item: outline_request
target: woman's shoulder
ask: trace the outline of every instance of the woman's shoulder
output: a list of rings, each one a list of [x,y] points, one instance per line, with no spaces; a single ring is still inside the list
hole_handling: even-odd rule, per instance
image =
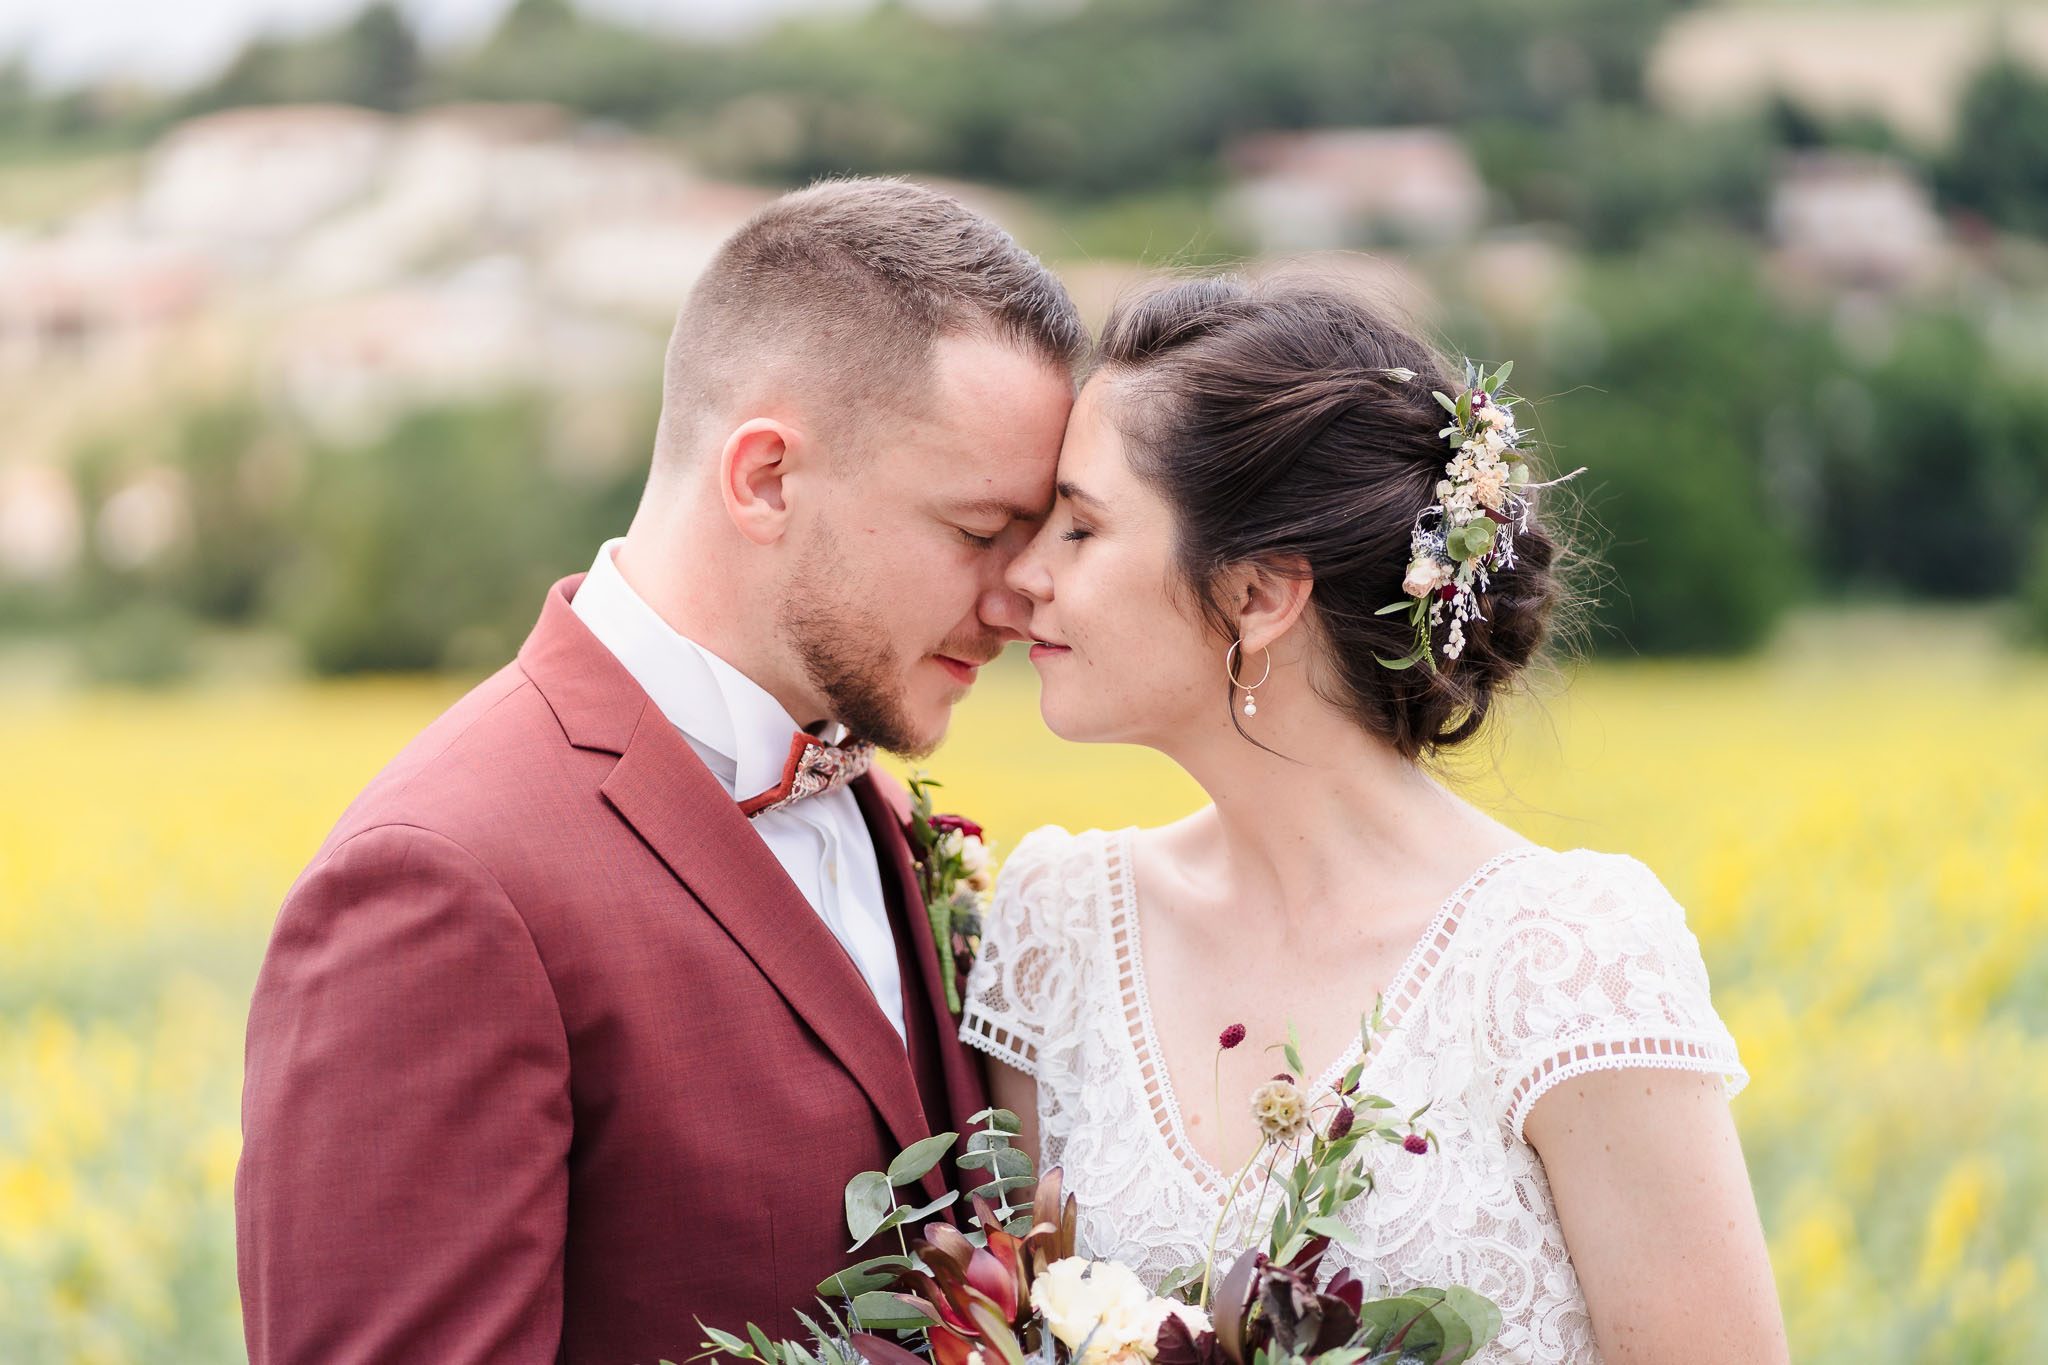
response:
[[[1073,831],[1060,824],[1045,824],[1025,834],[1000,861],[1004,874],[1066,865],[1078,861],[1091,861],[1100,857],[1107,844],[1122,832],[1094,829]]]
[[[1697,952],[1697,941],[1687,924],[1685,909],[1651,866],[1631,854],[1584,848],[1559,849],[1537,845],[1524,848],[1512,861],[1509,876],[1496,878],[1506,892],[1491,918],[1506,935],[1528,930],[1595,938],[1615,948],[1648,948],[1659,942],[1688,945]]]

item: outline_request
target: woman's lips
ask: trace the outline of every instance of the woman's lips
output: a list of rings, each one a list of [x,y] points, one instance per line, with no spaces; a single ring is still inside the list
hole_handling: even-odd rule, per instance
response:
[[[1029,652],[1029,656],[1034,663],[1066,655],[1071,652],[1068,647],[1035,640]]]

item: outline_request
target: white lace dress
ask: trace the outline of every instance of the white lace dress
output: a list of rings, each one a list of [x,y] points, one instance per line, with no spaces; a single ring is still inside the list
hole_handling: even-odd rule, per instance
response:
[[[1361,1079],[1362,1090],[1394,1100],[1397,1117],[1433,1101],[1425,1120],[1442,1145],[1423,1157],[1388,1144],[1367,1144],[1378,1186],[1345,1213],[1363,1251],[1331,1255],[1379,1288],[1463,1284],[1500,1304],[1505,1329],[1478,1362],[1601,1362],[1539,1157],[1523,1136],[1523,1122],[1536,1099],[1561,1082],[1591,1070],[1643,1066],[1720,1074],[1731,1098],[1748,1081],[1732,1038],[1713,1009],[1702,955],[1681,909],[1646,865],[1624,855],[1524,847],[1492,858],[1449,898],[1384,992],[1386,1024]],[[1059,1164],[1080,1205],[1080,1250],[1124,1261],[1149,1281],[1201,1259],[1230,1181],[1188,1144],[1151,1018],[1131,876],[1134,831],[1073,833],[1050,826],[1025,838],[1004,863],[968,988],[960,1037],[1036,1079],[1043,1165]],[[1251,1241],[1251,1203],[1242,1198],[1246,1225],[1225,1229],[1223,1265]],[[1312,1084],[1324,1094],[1358,1056],[1357,1042]]]

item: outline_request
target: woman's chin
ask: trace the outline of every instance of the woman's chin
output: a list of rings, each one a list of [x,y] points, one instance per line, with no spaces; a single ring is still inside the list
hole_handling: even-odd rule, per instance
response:
[[[1109,743],[1130,742],[1128,736],[1133,727],[1113,716],[1103,714],[1098,708],[1087,709],[1064,703],[1065,699],[1047,691],[1041,693],[1040,714],[1047,728],[1060,739],[1074,743]]]

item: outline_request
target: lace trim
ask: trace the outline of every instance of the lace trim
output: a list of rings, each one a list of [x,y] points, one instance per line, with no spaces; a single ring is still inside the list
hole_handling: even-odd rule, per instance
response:
[[[1686,1039],[1638,1037],[1623,1041],[1581,1043],[1554,1054],[1517,1086],[1509,1111],[1510,1130],[1517,1141],[1525,1141],[1524,1127],[1528,1114],[1543,1095],[1565,1081],[1594,1071],[1635,1068],[1723,1074],[1731,1100],[1748,1083],[1748,1073],[1737,1058],[1717,1044]]]
[[[974,1001],[969,1000],[964,1005],[959,1033],[960,1040],[987,1053],[1029,1077],[1036,1079],[1038,1041],[1021,1031],[983,1014]]]
[[[1129,870],[1136,827],[1103,837],[1100,873],[1116,969],[1116,982],[1132,1053],[1155,1125],[1170,1153],[1206,1196],[1222,1202],[1231,1180],[1186,1141],[1183,1114],[1167,1073],[1150,1008],[1143,963],[1141,932]],[[1388,983],[1394,999],[1384,1007],[1381,1044],[1361,1076],[1361,1086],[1386,1050],[1386,1043],[1431,980],[1474,894],[1507,864],[1542,851],[1541,846],[1531,845],[1505,850],[1486,860],[1441,903],[1431,923]],[[1328,1090],[1359,1056],[1363,1040],[1355,1040],[1306,1088],[1311,1095]]]

